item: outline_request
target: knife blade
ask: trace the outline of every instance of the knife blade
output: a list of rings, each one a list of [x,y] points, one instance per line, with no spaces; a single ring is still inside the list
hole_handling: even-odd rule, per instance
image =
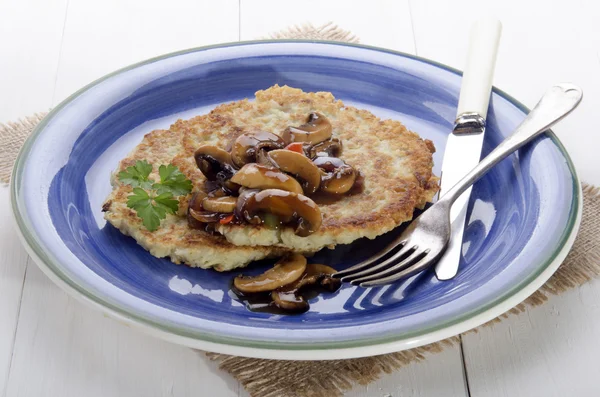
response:
[[[447,141],[443,159],[440,188],[440,197],[453,186],[475,166],[479,163],[484,139],[486,120],[498,47],[501,34],[502,26],[499,20],[486,18],[475,22],[471,29],[467,59],[462,79],[456,119],[454,128]],[[452,234],[448,247],[435,269],[436,275],[439,280],[447,280],[453,278],[457,273],[460,261],[467,208],[471,192],[469,187],[455,202],[451,210]]]

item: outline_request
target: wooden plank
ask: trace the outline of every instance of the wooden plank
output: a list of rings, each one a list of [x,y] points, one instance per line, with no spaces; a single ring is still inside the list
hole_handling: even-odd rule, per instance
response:
[[[0,395],[4,395],[10,368],[14,341],[18,318],[25,271],[28,258],[15,233],[9,203],[9,189],[5,186],[0,186],[0,202],[4,203],[0,208],[0,225],[4,225],[0,230],[0,289],[2,296],[0,302]]]
[[[104,75],[117,69],[139,61],[170,52],[206,45],[238,40],[239,34],[238,0],[217,1],[205,0],[177,0],[167,3],[152,1],[141,2],[134,0],[108,0],[99,5],[80,0],[70,2],[65,29],[64,40],[57,79],[56,93],[53,100],[55,105],[83,86]]]
[[[332,0],[328,1],[310,0],[294,2],[283,2],[276,0],[241,0],[241,40],[249,40],[265,38],[271,33],[296,25],[310,23],[316,27],[332,21],[344,30],[349,30],[359,38],[361,43],[414,53],[414,46],[408,1],[378,0],[367,1],[361,0]]]
[[[368,385],[357,387],[347,394],[348,397],[369,397],[373,396],[390,397],[394,396],[411,397],[468,396],[464,379],[462,361],[460,353],[460,347],[456,346],[437,354],[428,356],[425,361],[411,364],[393,373],[384,375],[381,379]]]
[[[547,1],[543,7],[539,3],[516,0],[497,1],[462,0],[458,3],[433,0],[411,2],[415,36],[419,55],[462,69],[465,59],[470,25],[475,19],[484,15],[493,15],[503,22],[503,32],[498,57],[494,84],[531,108],[552,84],[564,81],[570,81],[581,86],[584,92],[584,101],[573,114],[556,126],[554,130],[572,156],[581,178],[591,183],[600,184],[600,175],[597,171],[597,155],[590,147],[590,143],[599,144],[600,140],[595,124],[600,95],[600,80],[598,76],[598,44],[593,42],[592,37],[598,37],[597,19],[600,15],[598,2],[588,1],[591,8],[584,9],[580,3],[564,0]]]
[[[509,396],[513,397],[544,396],[594,396],[599,395],[597,358],[600,354],[598,339],[600,332],[600,280],[596,280],[575,290],[570,291],[559,297],[553,297],[542,306],[530,309],[525,313],[480,331],[463,337],[469,383],[473,396]]]
[[[67,4],[67,0],[32,0],[28,1],[12,0],[0,1],[0,15],[2,19],[0,26],[0,88],[0,122],[4,123],[37,112],[48,110],[52,102],[61,42]]]
[[[0,14],[3,18],[0,24],[0,52],[3,56],[0,62],[0,122],[12,121],[36,112],[50,108],[55,84],[67,0],[58,0],[48,1],[40,0],[24,1],[10,0],[0,2]],[[10,368],[19,313],[22,290],[28,258],[15,233],[9,202],[9,189],[5,186],[0,186],[0,202],[4,203],[0,208],[0,252],[0,289],[2,296],[0,303],[0,395],[5,395]]]
[[[238,395],[238,383],[220,371],[199,352],[150,337],[106,317],[99,312],[83,305],[68,296],[51,282],[36,266],[29,266],[25,286],[11,372],[6,396],[55,396],[68,397],[145,396],[214,396],[233,397]]]
[[[34,266],[30,266],[26,279],[7,390],[7,395],[39,396],[44,395],[77,396],[181,396],[204,395],[238,396],[238,383],[219,371],[203,355],[189,349],[151,338],[107,318],[98,312],[82,306],[57,288]],[[58,63],[57,81],[54,104],[85,84],[117,68],[158,54],[201,45],[236,40],[239,34],[238,0],[218,1],[178,1],[167,6],[159,2],[113,1],[103,2],[101,6],[90,2],[71,0],[68,9],[62,54]],[[0,332],[10,326],[3,320],[12,316],[8,313],[0,324]],[[0,269],[11,260],[2,258]],[[5,251],[17,255],[14,247]],[[0,343],[0,353],[5,348]]]

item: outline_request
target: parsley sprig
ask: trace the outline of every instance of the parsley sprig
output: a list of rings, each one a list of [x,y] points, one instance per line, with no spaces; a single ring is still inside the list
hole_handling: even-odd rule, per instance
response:
[[[133,186],[133,193],[127,197],[127,206],[135,210],[137,214],[142,220],[143,225],[150,231],[157,230],[162,219],[165,219],[167,214],[175,214],[178,209],[179,202],[175,197],[189,194],[192,189],[192,184],[178,168],[172,164],[162,165],[158,168],[160,181],[155,183],[154,180],[149,178],[154,167],[146,161],[138,161],[132,166],[128,167],[117,175],[119,179],[122,183]]]
[[[180,172],[178,168],[171,164],[165,165],[161,165],[159,168],[159,175],[162,182],[153,184],[152,187],[157,190],[158,194],[160,195],[166,192],[170,192],[175,196],[186,195],[192,191],[192,182],[186,178],[184,174]]]
[[[140,187],[143,189],[147,189],[151,188],[153,181],[149,176],[153,168],[151,164],[146,161],[141,161],[137,160],[134,166],[127,167],[126,170],[122,171],[117,175],[119,179],[122,183],[130,185],[135,188],[136,187]]]

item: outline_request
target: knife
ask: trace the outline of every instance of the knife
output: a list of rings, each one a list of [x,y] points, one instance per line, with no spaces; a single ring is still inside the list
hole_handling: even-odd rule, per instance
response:
[[[502,28],[500,21],[486,18],[476,21],[473,25],[471,30],[467,60],[462,79],[458,105],[457,115],[454,128],[447,141],[442,164],[440,191],[440,197],[454,185],[474,167],[480,160],[486,124],[486,119],[490,97],[497,52]],[[448,247],[435,269],[436,275],[439,280],[447,280],[453,278],[457,273],[461,255],[462,242],[467,208],[471,191],[469,187],[455,202],[451,210],[452,234]]]

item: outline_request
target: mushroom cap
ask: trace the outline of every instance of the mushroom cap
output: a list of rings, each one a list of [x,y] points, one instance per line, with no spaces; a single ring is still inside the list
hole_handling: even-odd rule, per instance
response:
[[[250,222],[257,217],[260,212],[268,212],[278,216],[285,221],[292,219],[296,220],[296,225],[295,232],[298,236],[305,237],[318,230],[322,222],[322,216],[319,207],[309,198],[303,195],[277,189],[266,189],[250,196],[245,202],[241,212],[244,218]]]
[[[309,264],[307,265],[306,274],[309,275],[331,275],[337,273],[337,270],[327,265],[321,264]]]
[[[202,201],[207,197],[206,193],[202,191],[197,191],[192,194],[192,196],[188,202],[188,208],[191,208],[197,211],[201,211],[203,209],[202,205]]]
[[[261,224],[262,220],[257,214],[251,217],[246,213],[245,215],[245,207],[248,200],[254,195],[261,190],[255,189],[250,189],[242,187],[240,190],[240,194],[238,197],[236,208],[234,212],[237,218],[241,219],[245,219],[248,223],[253,224]]]
[[[356,179],[356,173],[354,169],[350,166],[345,166],[339,168],[332,172],[322,177],[321,189],[325,192],[335,194],[342,194],[346,193],[351,190],[353,186]]]
[[[312,112],[309,116],[308,121],[300,126],[296,127],[289,127],[285,129],[282,136],[286,143],[298,142],[307,142],[314,145],[329,139],[332,135],[332,126],[328,119],[320,113]]]
[[[192,210],[196,213],[202,210],[202,200],[206,197],[206,193],[200,191],[196,191],[192,196],[188,202],[187,217],[188,224],[190,228],[195,229],[202,229],[206,226],[204,222],[199,221],[196,217],[192,215]]]
[[[301,194],[303,190],[300,184],[295,179],[276,169],[269,167],[252,163],[244,165],[231,179],[231,182],[235,183],[244,187],[256,189],[269,189],[273,188]]]
[[[210,145],[205,145],[200,147],[195,151],[194,156],[197,165],[207,179],[212,181],[219,180],[228,180],[235,172],[230,153],[216,146]]]
[[[222,197],[208,197],[204,198],[202,202],[202,206],[205,210],[210,211],[221,213],[231,213],[235,210],[237,202],[237,198],[230,196],[224,196]]]
[[[257,276],[246,276],[240,275],[234,278],[234,287],[244,293],[255,293],[272,291],[283,286],[290,284],[302,277],[306,268],[307,261],[305,257],[299,254],[292,253],[278,260],[274,267]]]
[[[319,169],[309,158],[302,154],[289,150],[282,149],[269,152],[268,155],[274,164],[280,169],[297,177],[303,181],[302,186],[305,194],[312,194],[316,192],[321,182],[321,173]]]
[[[208,211],[197,211],[192,208],[188,208],[188,216],[201,223],[214,223],[218,222],[220,218],[220,214],[216,212]]]
[[[245,164],[255,162],[257,161],[257,155],[259,151],[264,150],[266,151],[276,149],[280,149],[284,147],[285,143],[283,139],[277,135],[266,131],[260,131],[253,133],[245,133],[239,136],[232,145],[231,154],[232,163],[239,168],[243,167]]]
[[[274,165],[272,161],[270,158],[266,149],[261,149],[257,151],[256,156],[256,163],[260,165],[264,165],[264,166],[276,168],[275,163]],[[275,150],[279,150],[281,149],[277,149]]]
[[[334,157],[320,156],[314,159],[313,162],[316,166],[322,169],[326,172],[331,172],[338,168],[342,167],[347,165],[342,159]]]
[[[321,279],[327,276],[330,276],[338,271],[326,265],[318,264],[307,264],[304,274],[298,279],[294,282],[281,287],[276,291],[285,292],[294,291],[298,291],[303,288],[310,285],[315,285],[320,284]]]
[[[305,300],[300,293],[302,289],[311,286],[320,286],[331,292],[336,291],[341,285],[341,281],[330,276],[336,272],[336,270],[328,266],[320,264],[307,264],[304,274],[294,282],[279,288],[271,292],[271,297],[276,306],[284,310],[296,313],[305,311],[309,309],[309,304]]]
[[[337,194],[342,194],[346,193],[352,189],[357,176],[356,170],[342,160],[334,157],[317,157],[314,161],[315,165],[327,173],[321,177],[321,190],[328,193]]]
[[[271,298],[274,304],[281,309],[291,313],[302,313],[307,311],[310,307],[308,302],[300,295],[295,292],[297,291],[282,291],[276,290],[271,292]]]
[[[343,150],[343,145],[341,140],[337,138],[330,138],[330,139],[317,144],[313,145],[309,148],[309,157],[313,159],[323,156],[328,157],[341,157]]]

